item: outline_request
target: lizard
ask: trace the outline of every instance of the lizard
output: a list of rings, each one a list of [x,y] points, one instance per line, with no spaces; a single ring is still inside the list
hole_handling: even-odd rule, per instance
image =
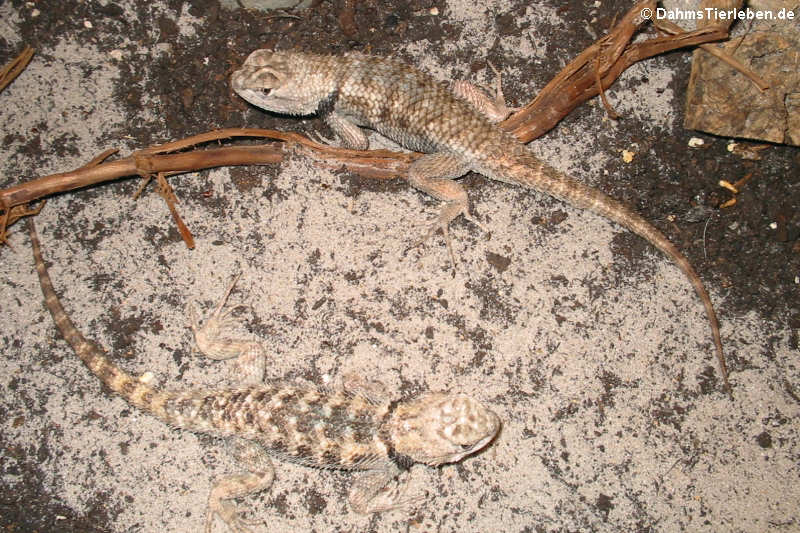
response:
[[[465,89],[465,83],[450,85],[399,61],[354,52],[338,55],[262,49],[252,52],[231,77],[232,90],[248,102],[267,111],[298,116],[318,114],[348,148],[366,150],[369,142],[361,127],[370,128],[411,150],[425,153],[410,165],[405,177],[412,186],[443,202],[440,213],[428,236],[437,228],[441,230],[453,257],[448,231],[449,223],[461,215],[470,220],[467,190],[454,180],[472,170],[491,179],[544,192],[571,205],[599,214],[640,236],[669,257],[691,283],[704,307],[711,329],[718,364],[725,390],[731,392],[716,312],[703,282],[685,255],[659,230],[640,215],[615,199],[568,176],[541,161],[522,143],[494,123],[510,114],[510,108],[505,107],[498,75],[496,102]]]
[[[461,393],[429,392],[398,400],[383,399],[377,385],[352,376],[350,386],[332,387],[301,386],[288,382],[258,383],[226,388],[200,388],[177,391],[161,390],[127,373],[112,362],[102,348],[85,338],[72,321],[60,302],[47,270],[34,224],[30,219],[30,234],[35,264],[46,306],[61,334],[81,360],[101,382],[132,405],[173,427],[214,436],[232,438],[231,451],[238,462],[247,466],[248,472],[223,478],[216,483],[209,494],[206,516],[206,533],[210,533],[214,517],[218,515],[234,533],[250,532],[236,505],[229,500],[269,488],[275,478],[270,456],[316,468],[367,471],[350,490],[349,501],[354,511],[363,514],[411,507],[422,500],[422,496],[406,496],[407,472],[416,463],[434,466],[456,462],[484,448],[498,433],[501,423],[497,415],[477,400]],[[222,309],[237,279],[233,280],[217,307],[202,326],[191,310],[191,325],[199,350],[216,359],[251,355],[255,351],[263,351],[259,343],[227,339],[225,334],[231,320]]]

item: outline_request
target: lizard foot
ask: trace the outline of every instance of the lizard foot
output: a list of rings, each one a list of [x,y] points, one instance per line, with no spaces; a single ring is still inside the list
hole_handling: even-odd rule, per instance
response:
[[[221,360],[234,357],[237,353],[229,353],[229,343],[224,342],[225,333],[236,325],[230,315],[234,308],[230,308],[224,312],[225,305],[239,277],[237,274],[226,290],[216,308],[205,319],[202,325],[193,304],[189,304],[187,311],[190,321],[190,326],[195,336],[196,345],[200,352],[213,359]]]
[[[332,147],[339,147],[339,144],[336,139],[330,139],[315,131],[311,131],[313,132],[308,133],[308,136],[311,140],[320,144]]]
[[[196,348],[207,357],[216,360],[224,360],[236,358],[236,367],[233,371],[234,376],[242,377],[244,381],[258,383],[263,380],[266,364],[265,357],[261,345],[256,342],[233,338],[227,333],[236,327],[236,322],[230,315],[235,308],[231,307],[226,310],[225,305],[239,277],[237,274],[226,290],[218,305],[204,321],[202,325],[192,304],[187,309],[190,321],[190,325],[195,337]]]
[[[456,260],[449,231],[450,222],[459,216],[463,216],[468,221],[480,229],[484,233],[488,233],[478,219],[469,214],[467,207],[458,202],[448,202],[443,207],[438,217],[429,227],[427,231],[420,240],[409,246],[405,251],[406,253],[411,249],[419,247],[428,241],[437,231],[441,230],[449,254],[454,276],[456,271]]]
[[[253,520],[245,520],[240,516],[241,512],[236,506],[228,502],[217,500],[213,506],[210,500],[206,516],[206,525],[205,532],[210,533],[214,515],[218,515],[233,533],[252,533],[252,530],[247,526],[255,526],[264,522]]]
[[[359,514],[366,514],[396,510],[410,512],[423,503],[427,495],[417,496],[405,496],[408,485],[408,472],[401,476],[395,469],[389,469],[368,473],[357,480],[352,489],[349,498],[352,509]]]
[[[262,523],[261,521],[246,521],[241,516],[241,511],[229,500],[242,497],[270,488],[274,479],[274,470],[269,457],[265,450],[255,442],[236,439],[229,442],[229,450],[238,463],[246,467],[249,472],[225,477],[216,482],[209,495],[206,517],[206,533],[210,533],[214,516],[218,515],[233,533],[251,533],[248,527]]]
[[[455,81],[452,85],[452,92],[458,97],[468,102],[491,122],[496,123],[503,120],[513,113],[521,109],[520,107],[511,107],[507,105],[505,99],[502,89],[502,79],[501,74],[498,70],[492,63],[487,61],[488,64],[495,74],[496,78],[494,99],[487,96],[480,88],[469,82],[462,80]]]

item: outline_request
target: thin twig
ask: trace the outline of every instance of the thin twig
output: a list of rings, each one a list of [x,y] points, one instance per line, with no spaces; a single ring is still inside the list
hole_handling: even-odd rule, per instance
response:
[[[768,90],[770,86],[766,81],[748,67],[740,62],[732,56],[733,52],[728,52],[718,45],[704,44],[700,44],[699,48],[721,60],[751,80],[762,92]],[[672,35],[678,35],[686,32],[677,25],[669,21],[663,20],[655,21],[656,26],[663,31]]]
[[[702,236],[703,251],[704,257],[704,261],[708,261],[706,246],[706,235],[708,226],[710,222],[713,217],[713,215],[709,216],[704,225]]]
[[[33,55],[35,50],[31,47],[27,45],[19,55],[0,70],[0,93],[27,67]]]
[[[177,209],[177,198],[172,188],[166,180],[164,172],[160,172],[156,175],[156,179],[159,185],[158,190],[159,193],[166,203],[182,237],[188,249],[194,249],[195,243],[191,232],[183,221]]]

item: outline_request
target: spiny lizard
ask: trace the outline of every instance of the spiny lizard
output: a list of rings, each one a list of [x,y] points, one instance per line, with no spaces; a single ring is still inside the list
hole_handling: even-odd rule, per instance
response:
[[[214,514],[219,515],[232,531],[239,533],[249,531],[231,499],[269,488],[275,477],[268,454],[284,460],[318,468],[368,471],[355,484],[350,494],[350,502],[355,512],[368,513],[412,506],[423,498],[405,496],[406,472],[413,464],[422,463],[433,466],[456,462],[486,446],[498,432],[501,422],[495,413],[467,395],[452,393],[428,393],[409,399],[390,401],[382,398],[376,386],[352,378],[351,386],[334,389],[300,386],[285,382],[215,389],[160,390],[128,374],[111,362],[103,350],[85,338],[75,327],[57,297],[44,262],[34,224],[31,219],[30,232],[36,267],[46,305],[61,333],[81,360],[110,389],[138,408],[174,427],[215,436],[233,438],[232,450],[237,460],[248,468],[248,472],[224,478],[216,484],[209,495],[205,531],[210,532]],[[201,328],[192,312],[192,325],[199,349],[218,359],[243,355],[262,350],[257,343],[224,339],[229,320],[222,309],[233,286],[233,282],[216,309]]]
[[[397,61],[354,53],[338,56],[262,49],[254,51],[231,77],[233,90],[251,104],[270,111],[294,115],[319,114],[349,149],[367,149],[368,141],[360,126],[371,128],[412,150],[426,153],[409,167],[407,178],[410,184],[444,202],[435,227],[441,228],[449,246],[448,225],[461,214],[469,219],[466,189],[452,180],[472,170],[493,179],[542,191],[577,207],[588,209],[619,224],[644,238],[670,258],[690,281],[703,304],[710,323],[719,366],[725,389],[730,392],[727,367],[722,347],[718,321],[709,295],[700,278],[686,257],[653,225],[620,202],[567,176],[539,160],[524,145],[492,123],[507,114],[499,87],[496,102],[467,89],[464,83],[451,87],[418,70]]]

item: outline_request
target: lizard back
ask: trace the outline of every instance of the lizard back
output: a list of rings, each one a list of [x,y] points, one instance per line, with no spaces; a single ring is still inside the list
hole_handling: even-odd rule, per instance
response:
[[[372,128],[411,149],[428,153],[410,165],[406,178],[412,185],[445,202],[439,218],[443,232],[455,217],[468,214],[467,192],[458,184],[444,182],[473,170],[493,179],[542,191],[575,206],[592,211],[623,226],[645,239],[664,253],[679,267],[692,284],[705,309],[712,332],[719,367],[725,389],[730,392],[727,367],[722,346],[718,320],[706,288],[686,257],[654,226],[629,208],[600,191],[587,186],[546,165],[513,136],[494,125],[466,100],[455,96],[445,84],[418,70],[393,60],[352,53],[341,56],[259,50],[251,54],[239,70],[232,75],[232,86],[237,93],[251,103],[268,110],[303,115],[318,113],[350,148],[365,149],[368,142],[357,126]]]
[[[473,170],[495,180],[539,190],[579,208],[587,209],[623,226],[646,240],[665,254],[678,266],[691,283],[703,305],[709,321],[719,367],[726,389],[730,390],[727,367],[723,351],[717,316],[705,286],[689,261],[663,233],[636,212],[600,191],[584,185],[541,161],[524,145],[511,135],[495,126],[469,103],[455,96],[447,85],[418,70],[398,62],[359,54],[347,54],[341,58],[339,83],[335,109],[357,124],[374,129],[410,149],[430,153],[442,152],[457,155]]]
[[[519,143],[514,138],[493,126],[469,103],[453,96],[448,83],[437,80],[425,73],[397,61],[354,53],[341,56],[340,76],[335,105],[335,110],[359,125],[371,128],[412,150],[428,153],[447,151],[472,159],[486,153],[488,146],[500,143],[504,140]]]
[[[32,219],[29,223],[35,263],[46,305],[62,335],[78,356],[101,382],[136,407],[175,427],[221,437],[233,435],[258,442],[278,457],[309,466],[345,469],[365,469],[377,462],[386,460],[392,449],[390,444],[385,442],[381,426],[391,414],[389,402],[379,403],[360,395],[338,390],[325,390],[288,384],[272,385],[254,385],[245,387],[178,391],[161,391],[134,377],[112,363],[104,351],[86,338],[74,325],[59,300],[43,260],[39,241]]]

